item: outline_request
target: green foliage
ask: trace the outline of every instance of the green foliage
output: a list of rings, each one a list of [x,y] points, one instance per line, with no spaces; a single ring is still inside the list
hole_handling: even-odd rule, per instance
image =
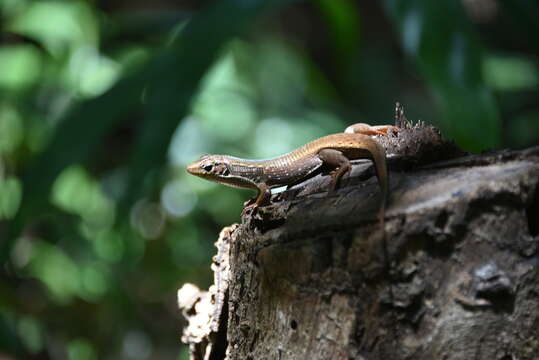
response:
[[[434,2],[426,0],[405,1],[401,0],[387,0],[387,6],[400,32],[404,50],[408,56],[414,57],[419,69],[430,85],[443,114],[441,126],[447,129],[451,129],[456,141],[464,147],[473,151],[477,151],[499,146],[501,139],[501,125],[494,98],[483,81],[481,68],[483,55],[483,50],[476,40],[466,20],[464,12],[459,3],[450,1]]]
[[[0,143],[0,293],[0,358],[6,353],[18,358],[85,359],[108,358],[186,358],[185,349],[180,349],[178,328],[182,321],[175,306],[175,292],[181,283],[189,281],[204,287],[211,281],[209,266],[219,228],[239,220],[242,204],[251,194],[187,176],[184,166],[206,152],[257,158],[272,157],[355,122],[391,123],[395,100],[405,103],[408,117],[434,123],[467,150],[476,151],[499,146],[526,146],[539,142],[537,41],[531,36],[539,27],[537,18],[529,15],[537,6],[531,1],[504,2],[491,22],[506,24],[502,33],[482,26],[471,10],[454,1],[386,0],[384,9],[375,3],[357,3],[345,0],[320,0],[308,2],[224,0],[211,3],[210,7],[188,11],[170,2],[166,11],[136,11],[135,4],[113,1],[103,10],[96,2],[59,0],[53,1],[0,0]],[[4,34],[19,35],[17,42]]]

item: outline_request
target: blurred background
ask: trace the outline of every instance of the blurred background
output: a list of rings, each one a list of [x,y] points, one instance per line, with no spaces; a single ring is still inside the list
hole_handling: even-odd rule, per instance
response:
[[[239,220],[243,202],[254,194],[209,183],[186,175],[184,166],[204,153],[223,153],[255,159],[278,155],[325,134],[339,132],[352,123],[392,124],[395,100],[404,104],[408,118],[434,124],[464,149],[473,152],[507,147],[518,148],[539,144],[539,4],[534,0],[397,0],[375,1],[329,0],[301,1],[269,0],[171,1],[0,0],[0,359],[187,359],[187,351],[179,342],[183,320],[176,307],[176,290],[186,281],[206,288],[212,281],[209,265],[220,228]]]

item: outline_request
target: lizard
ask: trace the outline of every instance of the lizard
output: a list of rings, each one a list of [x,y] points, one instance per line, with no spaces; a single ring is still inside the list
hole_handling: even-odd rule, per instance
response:
[[[334,191],[340,180],[351,168],[350,160],[366,158],[373,161],[377,178],[381,189],[381,205],[379,214],[382,225],[384,217],[389,188],[389,182],[384,147],[369,135],[387,135],[388,130],[398,130],[399,128],[391,125],[373,126],[367,124],[360,123],[349,126],[344,132],[325,136],[310,142],[286,154],[268,160],[249,160],[226,155],[204,155],[187,167],[187,172],[193,175],[229,186],[247,189],[259,190],[254,204],[248,205],[255,208],[266,203],[271,193],[271,188],[295,184],[313,175],[323,166],[332,169],[331,174],[330,192]]]

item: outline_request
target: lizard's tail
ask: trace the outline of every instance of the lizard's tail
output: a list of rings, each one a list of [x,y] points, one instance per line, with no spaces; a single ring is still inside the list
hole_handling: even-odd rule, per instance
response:
[[[363,139],[366,150],[369,152],[375,168],[375,172],[380,186],[381,196],[380,206],[378,215],[380,223],[384,230],[385,211],[388,200],[389,188],[389,175],[387,167],[385,148],[377,141],[370,137],[365,138],[367,139]]]
[[[380,186],[381,194],[381,203],[380,210],[382,215],[385,215],[385,210],[387,203],[388,199],[389,187],[389,174],[387,168],[386,157],[386,153],[384,147],[379,143],[373,139],[372,144],[369,149],[374,163],[377,178]]]
[[[391,303],[393,303],[393,295],[391,286],[390,271],[390,260],[387,241],[387,234],[385,228],[385,213],[388,201],[389,191],[389,173],[387,168],[385,148],[381,144],[374,140],[373,141],[374,144],[369,148],[374,164],[377,178],[380,186],[381,194],[381,198],[378,216],[379,223],[382,239],[382,248],[386,271],[387,280],[389,284],[389,294]]]
[[[356,136],[361,136],[360,140],[363,147],[368,153],[374,164],[376,175],[380,186],[381,196],[381,200],[378,215],[379,222],[382,234],[382,238],[385,256],[387,263],[389,260],[386,243],[385,220],[385,211],[388,200],[389,188],[389,175],[386,160],[386,152],[384,147],[372,137],[357,134]]]

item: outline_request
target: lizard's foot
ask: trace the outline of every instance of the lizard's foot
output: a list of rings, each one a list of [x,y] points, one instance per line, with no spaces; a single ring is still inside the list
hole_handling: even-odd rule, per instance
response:
[[[258,209],[258,204],[254,201],[252,201],[252,199],[243,204],[245,205],[241,213],[241,215],[242,217],[246,215],[255,215]]]
[[[400,130],[400,128],[396,126],[390,125],[372,126],[368,124],[362,123],[357,123],[347,127],[345,130],[345,133],[357,133],[371,136],[378,135],[387,136],[389,131],[394,131],[396,132]]]

